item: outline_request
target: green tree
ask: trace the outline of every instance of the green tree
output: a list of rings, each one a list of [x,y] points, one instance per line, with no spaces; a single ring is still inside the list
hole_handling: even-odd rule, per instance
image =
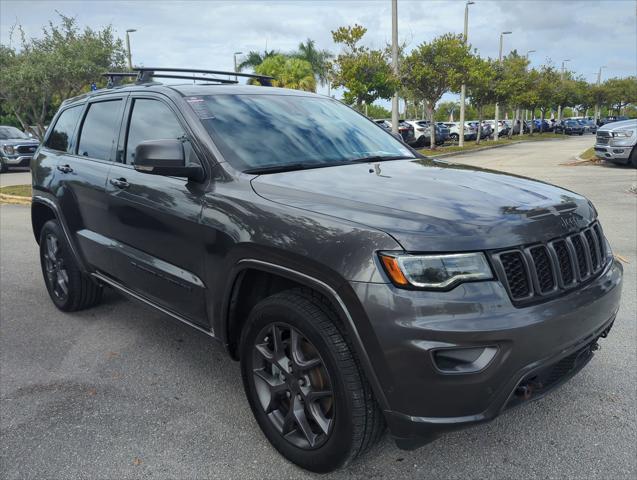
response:
[[[542,125],[546,117],[546,113],[557,104],[557,86],[560,79],[560,75],[552,65],[543,65],[538,72],[537,80],[534,84],[537,95],[537,104],[541,114]]]
[[[298,47],[298,51],[293,53],[292,56],[309,62],[315,77],[318,83],[323,86],[329,83],[330,65],[331,67],[330,61],[333,57],[333,54],[327,50],[321,50],[316,48],[315,41],[308,38],[305,43],[301,42]]]
[[[471,60],[470,48],[465,44],[461,35],[446,34],[433,39],[430,43],[424,42],[414,49],[405,58],[401,66],[400,74],[404,87],[412,93],[413,98],[426,102],[426,108],[429,120],[434,121],[436,109],[436,105],[440,100],[443,94],[449,91],[454,92],[458,91],[469,69]],[[431,128],[431,146],[435,145],[435,129]]]
[[[333,69],[331,82],[333,87],[341,87],[345,88],[344,101],[348,104],[354,104],[360,112],[363,104],[371,104],[379,98],[390,99],[398,86],[398,82],[392,72],[386,52],[379,50],[372,50],[358,44],[366,32],[365,28],[356,24],[352,27],[341,27],[332,32],[333,41],[343,45],[344,49],[335,59],[333,63]]]
[[[495,64],[496,72],[495,91],[497,101],[514,109],[514,125],[519,119],[519,114],[520,106],[524,99],[524,95],[528,87],[528,76],[527,71],[528,61],[524,56],[520,56],[514,49],[510,54],[503,58],[503,62]],[[513,134],[513,129],[509,129],[509,136]]]
[[[280,55],[280,53],[274,50],[269,50],[265,49],[263,53],[256,51],[249,51],[244,60],[239,63],[237,67],[238,71],[242,71],[248,68],[255,68],[262,63],[265,59],[276,55]]]
[[[499,71],[498,63],[490,59],[483,59],[477,56],[471,61],[467,76],[467,96],[470,100],[471,104],[476,108],[479,124],[479,129],[475,144],[480,144],[480,133],[482,122],[484,118],[484,109],[486,105],[494,103],[497,99],[495,87]]]
[[[623,108],[632,103],[637,103],[637,77],[633,76],[623,78],[613,78],[609,79],[604,82],[604,89],[606,93],[606,102],[607,106],[615,110],[616,114],[620,115]]]
[[[16,28],[20,35],[20,48],[4,45],[0,46],[0,96],[4,108],[15,116],[24,130],[29,132],[31,124],[37,126],[35,134],[42,139],[45,125],[62,100],[89,90],[92,82],[105,84],[100,75],[109,70],[123,70],[125,57],[121,40],[114,37],[112,27],[108,26],[101,30],[94,30],[87,28],[80,30],[75,19],[60,14],[60,21],[57,25],[51,22],[43,30],[43,37],[27,39],[21,27]]]
[[[310,63],[304,60],[297,58],[291,58],[284,55],[275,55],[267,58],[259,65],[254,68],[256,73],[274,77],[273,85],[275,86],[308,91],[315,91],[316,87],[316,80]]]

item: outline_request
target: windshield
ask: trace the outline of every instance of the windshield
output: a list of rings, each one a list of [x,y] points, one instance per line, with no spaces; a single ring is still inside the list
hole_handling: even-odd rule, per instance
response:
[[[29,137],[24,133],[18,129],[14,127],[8,126],[2,126],[0,129],[0,139],[4,140],[11,139],[28,139]]]
[[[415,158],[411,151],[390,134],[359,114],[335,100],[316,96],[303,96],[259,94],[223,94],[212,96],[187,97],[186,101],[192,106],[227,161],[236,168],[243,171],[271,167],[299,166],[299,168],[311,168],[345,163],[371,157],[375,160],[400,157]]]

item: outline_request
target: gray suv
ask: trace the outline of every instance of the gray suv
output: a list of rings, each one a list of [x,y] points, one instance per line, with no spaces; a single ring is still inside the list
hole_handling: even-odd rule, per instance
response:
[[[512,407],[541,397],[576,374],[591,358],[599,340],[609,333],[620,303],[622,267],[614,258],[592,203],[574,192],[521,177],[424,158],[369,119],[333,99],[299,91],[259,86],[232,85],[207,71],[165,73],[164,69],[143,69],[133,84],[114,86],[64,101],[33,161],[32,226],[39,248],[44,282],[54,304],[65,313],[97,305],[105,287],[111,287],[195,329],[222,345],[239,361],[247,400],[263,433],[281,454],[303,468],[322,473],[341,467],[373,447],[387,427],[400,448],[413,449],[445,433],[492,419]],[[164,75],[186,78],[184,85],[165,85],[156,80]],[[267,85],[269,78],[255,76],[250,80]]]

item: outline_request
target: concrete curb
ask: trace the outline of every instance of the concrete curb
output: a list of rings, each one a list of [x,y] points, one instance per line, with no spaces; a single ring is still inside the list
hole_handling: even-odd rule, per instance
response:
[[[523,143],[531,143],[541,141],[562,141],[565,139],[557,138],[547,138],[540,140],[525,140],[513,141],[505,144],[493,145],[482,147],[464,151],[460,151],[450,152],[438,154],[422,154],[431,158],[443,158],[447,157],[463,155],[482,151],[506,147]]]
[[[12,204],[29,205],[31,204],[31,197],[27,197],[19,196],[4,194],[0,193],[0,203]]]

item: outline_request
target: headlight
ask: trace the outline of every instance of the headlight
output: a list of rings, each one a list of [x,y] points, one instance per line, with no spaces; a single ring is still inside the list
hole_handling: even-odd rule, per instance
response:
[[[631,130],[619,130],[621,131],[612,132],[612,136],[615,137],[630,137],[632,136],[634,132]]]
[[[3,148],[4,152],[8,155],[13,155],[15,152],[15,150],[13,146],[9,145],[4,145]]]
[[[426,289],[444,290],[449,289],[462,282],[493,279],[493,275],[490,267],[483,253],[442,254],[428,255],[421,255],[390,252],[381,252],[379,255],[385,269],[394,284],[401,287],[412,287]]]

